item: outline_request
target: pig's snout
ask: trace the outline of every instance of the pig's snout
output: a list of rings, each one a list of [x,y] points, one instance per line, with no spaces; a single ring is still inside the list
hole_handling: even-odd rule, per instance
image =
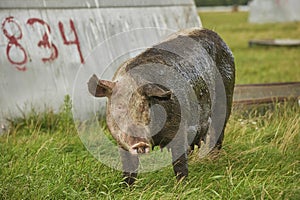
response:
[[[148,153],[150,150],[150,145],[144,142],[140,142],[138,143],[137,143],[131,146],[130,148],[130,152],[133,154],[141,154]]]

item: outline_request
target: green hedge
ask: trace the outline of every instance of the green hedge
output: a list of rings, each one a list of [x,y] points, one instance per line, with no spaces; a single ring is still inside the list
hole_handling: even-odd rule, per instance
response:
[[[196,6],[222,6],[239,5],[247,5],[247,3],[251,0],[195,0]]]

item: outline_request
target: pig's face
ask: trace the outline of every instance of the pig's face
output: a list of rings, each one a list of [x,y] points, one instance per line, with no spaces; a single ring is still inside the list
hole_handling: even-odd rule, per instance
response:
[[[108,97],[107,110],[107,124],[113,137],[123,149],[127,150],[133,154],[150,152],[151,144],[151,130],[150,126],[151,116],[151,106],[152,98],[168,98],[172,95],[170,91],[156,84],[150,83],[144,84],[138,87],[136,83],[130,76],[122,76],[122,78],[117,79],[113,82],[109,81],[99,80],[95,75],[90,78],[88,84],[89,90],[92,95],[96,97]]]

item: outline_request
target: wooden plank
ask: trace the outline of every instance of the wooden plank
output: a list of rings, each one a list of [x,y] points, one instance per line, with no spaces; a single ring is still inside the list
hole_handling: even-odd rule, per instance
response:
[[[249,42],[249,46],[251,47],[256,45],[261,46],[286,46],[293,47],[300,46],[300,40],[292,39],[268,39],[264,40],[250,40]]]
[[[300,82],[289,82],[285,83],[276,83],[258,84],[254,84],[236,85],[234,91],[233,103],[235,106],[240,105],[264,104],[266,103],[279,102],[285,101],[291,99],[296,99],[294,100],[300,99]]]

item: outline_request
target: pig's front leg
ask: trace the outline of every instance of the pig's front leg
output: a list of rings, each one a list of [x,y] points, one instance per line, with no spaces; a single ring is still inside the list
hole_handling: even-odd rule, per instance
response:
[[[184,178],[188,176],[188,162],[187,153],[186,151],[181,149],[178,149],[175,147],[171,149],[172,153],[172,157],[173,163],[172,161],[173,167],[173,168],[175,175],[177,179],[177,181],[179,181]]]
[[[132,185],[136,179],[138,171],[139,160],[138,155],[134,155],[125,150],[121,148],[119,148],[123,169],[123,174],[124,180],[128,185]]]

